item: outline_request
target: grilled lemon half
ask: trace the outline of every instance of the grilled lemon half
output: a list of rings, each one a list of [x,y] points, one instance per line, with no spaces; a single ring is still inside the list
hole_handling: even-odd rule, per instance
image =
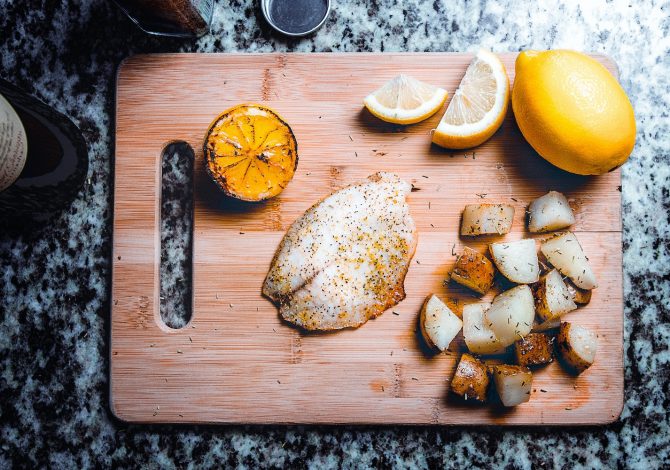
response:
[[[273,109],[257,104],[242,104],[226,110],[213,121],[205,137],[204,150],[207,171],[216,184],[228,195],[241,200],[255,202],[266,200],[280,194],[292,179],[298,164],[297,142],[291,127]]]

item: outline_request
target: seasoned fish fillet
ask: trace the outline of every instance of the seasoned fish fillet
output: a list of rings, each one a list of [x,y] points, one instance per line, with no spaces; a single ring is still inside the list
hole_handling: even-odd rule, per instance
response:
[[[417,231],[406,200],[412,186],[394,174],[381,172],[370,176],[363,182],[351,185],[332,194],[310,208],[292,224],[281,242],[263,286],[263,294],[277,303],[284,319],[308,330],[331,330],[358,326],[375,317],[404,299],[404,279],[417,244]]]

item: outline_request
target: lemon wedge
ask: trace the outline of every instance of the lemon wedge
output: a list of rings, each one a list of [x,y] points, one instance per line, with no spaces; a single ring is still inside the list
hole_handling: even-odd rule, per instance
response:
[[[445,148],[458,149],[470,148],[481,144],[492,136],[501,125],[508,109],[510,93],[509,80],[504,66],[498,57],[490,52],[484,50],[480,50],[469,65],[463,78],[452,98],[445,113],[433,134],[432,142]]]
[[[436,113],[442,106],[446,100],[448,94],[446,90],[418,80],[410,76],[401,74],[395,77],[365,98],[364,105],[376,117],[387,122],[406,125],[416,123],[424,120]]]

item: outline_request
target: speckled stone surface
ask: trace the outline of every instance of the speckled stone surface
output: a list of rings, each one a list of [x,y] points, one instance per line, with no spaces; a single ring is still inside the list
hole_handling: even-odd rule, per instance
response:
[[[662,1],[454,1],[338,0],[326,24],[314,37],[290,41],[274,35],[263,22],[255,1],[234,0],[217,2],[212,33],[197,41],[152,38],[138,31],[110,1],[96,0],[57,2],[34,0],[0,0],[0,74],[69,116],[79,125],[90,148],[89,179],[77,199],[63,214],[41,230],[22,234],[0,234],[0,468],[51,466],[55,468],[120,467],[178,468],[206,466],[362,468],[367,466],[497,468],[659,468],[670,465],[669,393],[670,366],[670,3]],[[566,428],[498,429],[494,428],[164,427],[128,426],[115,421],[108,410],[108,295],[110,271],[110,197],[115,71],[121,59],[137,52],[186,51],[465,51],[479,45],[498,51],[564,47],[608,53],[619,63],[622,84],[634,103],[639,128],[636,149],[623,170],[625,309],[625,406],[619,421],[606,427],[574,429]]]

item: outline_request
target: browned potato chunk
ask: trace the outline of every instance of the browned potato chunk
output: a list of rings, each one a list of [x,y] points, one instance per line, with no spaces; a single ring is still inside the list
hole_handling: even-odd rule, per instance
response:
[[[579,305],[585,305],[589,303],[591,299],[592,295],[592,290],[588,290],[582,289],[578,287],[569,279],[564,279],[565,283],[570,294],[574,302]]]
[[[557,349],[563,364],[576,373],[580,374],[593,364],[597,350],[597,335],[593,332],[584,327],[567,322],[562,322],[559,331],[557,339]]]
[[[540,249],[550,264],[554,266],[559,272],[573,281],[577,287],[584,289],[593,289],[597,287],[597,281],[588,259],[574,233],[570,232],[563,232],[556,235],[552,238],[545,240],[541,243]]]
[[[519,284],[530,284],[538,281],[540,271],[536,247],[535,240],[531,239],[525,239],[517,241],[493,243],[489,245],[490,254],[496,267],[502,275],[512,282]]]
[[[493,380],[497,391],[503,405],[507,407],[511,407],[529,401],[532,387],[532,373],[528,368],[516,365],[503,365],[493,365]]]
[[[514,212],[514,207],[508,204],[497,204],[484,203],[480,204],[469,204],[465,206],[462,215],[462,220],[460,232],[461,236],[469,236],[488,235],[492,234],[499,235],[505,234],[510,232],[513,220]]]
[[[481,303],[477,304],[470,304],[463,307],[463,336],[467,347],[469,351],[475,354],[485,355],[500,354],[505,352],[506,347],[502,345],[488,325],[484,323],[483,319],[485,311],[491,306],[487,303]]]
[[[485,402],[487,391],[489,384],[489,378],[485,364],[469,354],[463,353],[460,360],[450,386],[452,392],[462,397],[466,400],[471,399],[481,402]]]
[[[420,316],[420,324],[421,332],[427,344],[431,347],[435,347],[441,351],[445,351],[462,328],[463,324],[462,320],[443,302],[435,295],[435,294],[431,294],[424,303]]]
[[[482,254],[466,246],[456,262],[451,274],[451,279],[459,284],[472,290],[482,295],[486,294],[491,287],[494,279],[494,270],[493,263]]]
[[[565,196],[561,193],[555,191],[552,191],[531,202],[528,209],[528,227],[529,231],[534,233],[554,231],[565,228],[575,223],[575,218],[573,213]]]
[[[536,312],[542,321],[548,321],[559,317],[577,308],[562,277],[558,271],[554,269],[545,274],[539,281],[532,286]]]
[[[499,294],[494,298],[490,308],[485,312],[483,321],[491,330],[501,345],[507,347],[531,332],[532,326],[535,316],[534,300],[530,287],[526,285],[520,285]]]
[[[515,343],[515,354],[517,364],[524,367],[546,364],[553,361],[553,349],[552,345],[553,341],[548,335],[541,333],[531,333]]]

